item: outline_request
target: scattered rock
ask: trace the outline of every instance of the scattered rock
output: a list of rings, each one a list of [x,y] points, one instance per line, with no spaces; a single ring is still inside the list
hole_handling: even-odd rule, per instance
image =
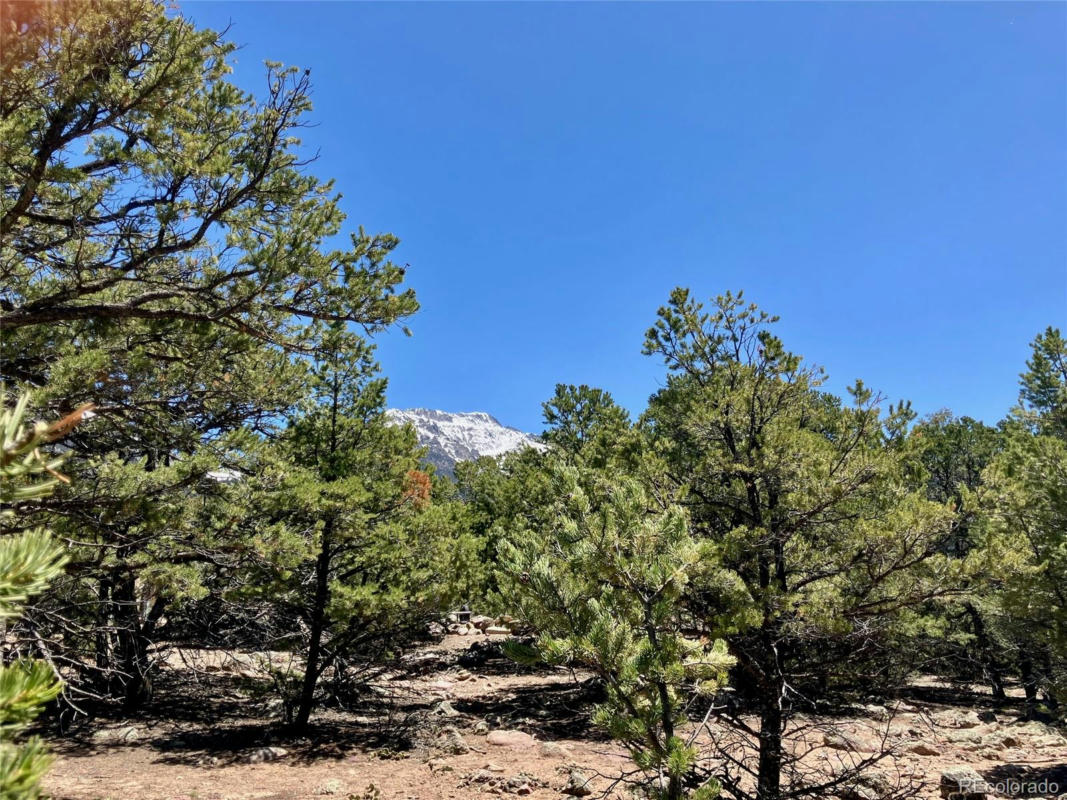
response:
[[[1022,746],[1023,742],[1020,736],[1007,731],[997,731],[986,735],[981,738],[982,745],[996,750],[1000,750],[1014,748]]]
[[[485,765],[484,770],[494,773],[503,773],[505,768],[492,762],[490,762]]]
[[[927,742],[920,742],[908,748],[908,752],[922,756],[937,756],[941,755],[941,750],[937,747]]]
[[[955,767],[941,773],[940,782],[941,796],[947,800],[986,800],[987,796],[985,779],[971,767]]]
[[[963,713],[954,711],[939,713],[934,718],[934,723],[942,727],[959,728],[965,729],[977,727],[982,724],[977,713],[973,711]]]
[[[888,709],[884,706],[873,704],[868,704],[861,707],[862,713],[866,716],[877,721],[888,721],[891,715]]]
[[[867,786],[857,785],[841,789],[836,796],[841,800],[880,800],[881,795],[875,790]]]
[[[541,755],[552,758],[568,758],[570,755],[570,749],[566,746],[554,741],[541,742],[540,749]]]
[[[268,746],[259,748],[250,754],[247,759],[248,763],[262,763],[277,760],[288,756],[288,751],[283,748],[275,746]]]
[[[460,713],[454,709],[454,708],[448,700],[443,700],[435,706],[433,713],[438,716],[449,718],[460,717]]]
[[[503,747],[520,748],[524,748],[532,746],[535,741],[533,736],[522,731],[516,730],[495,730],[488,733],[486,741],[491,745]]]
[[[823,744],[828,748],[859,753],[871,753],[876,752],[877,748],[873,743],[862,737],[839,731],[823,733]]]
[[[131,744],[140,740],[141,736],[140,730],[134,726],[126,726],[121,728],[113,728],[97,730],[93,732],[91,739],[94,744]]]
[[[487,635],[511,635],[511,628],[500,626],[489,626],[484,629],[484,633]]]
[[[343,782],[338,779],[329,779],[318,786],[315,790],[315,794],[320,795],[337,795],[343,793],[345,789]]]
[[[457,728],[453,726],[447,726],[440,731],[439,736],[440,744],[439,746],[447,752],[456,755],[462,755],[470,752],[470,748]]]
[[[478,735],[484,735],[488,734],[489,730],[489,724],[484,720],[480,720],[474,725],[473,732]]]
[[[537,788],[542,788],[545,784],[534,776],[521,772],[509,778],[494,774],[489,769],[481,769],[467,776],[465,785],[477,784],[485,786],[489,792],[498,794],[503,793],[519,795],[529,795]]]
[[[584,797],[592,794],[592,789],[590,786],[590,780],[579,770],[575,769],[570,771],[567,783],[562,790],[563,794],[575,797]]]
[[[443,759],[438,758],[436,759],[431,759],[426,763],[432,773],[449,772],[453,771],[453,767],[448,762]]]

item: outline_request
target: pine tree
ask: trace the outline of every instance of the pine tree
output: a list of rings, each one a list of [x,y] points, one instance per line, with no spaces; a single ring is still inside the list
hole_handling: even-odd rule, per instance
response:
[[[66,398],[79,394],[95,402],[100,412],[65,443],[76,455],[71,486],[33,508],[34,521],[88,544],[73,556],[69,572],[31,608],[37,633],[51,648],[73,691],[119,696],[132,708],[150,698],[155,664],[147,652],[165,615],[174,619],[186,599],[203,593],[219,563],[234,562],[241,544],[200,522],[200,507],[220,493],[211,472],[237,468],[259,435],[274,433],[303,390],[302,371],[295,357],[318,348],[319,322],[341,321],[370,336],[416,310],[413,292],[399,289],[405,269],[389,260],[398,239],[357,229],[342,245],[344,220],[333,185],[312,175],[297,138],[310,110],[311,78],[306,71],[268,63],[262,97],[254,97],[228,81],[234,45],[218,32],[197,28],[183,15],[154,0],[74,0],[62,3],[0,3],[0,174],[5,200],[0,216],[0,374],[11,383],[34,388],[34,412],[47,419],[67,412]]]
[[[758,706],[759,727],[725,714],[721,720],[758,739],[755,798],[770,800],[819,791],[819,778],[798,773],[799,761],[783,745],[791,717],[812,698],[843,687],[872,667],[885,679],[897,662],[884,647],[899,612],[959,590],[964,562],[947,559],[939,549],[955,520],[950,508],[928,501],[909,486],[904,431],[911,417],[906,405],[881,415],[877,398],[859,382],[851,388],[851,408],[820,390],[823,374],[787,350],[769,328],[777,319],[731,294],[719,297],[708,311],[684,289],[676,289],[646,337],[645,353],[661,356],[669,371],[666,387],[654,396],[643,420],[675,486],[685,490],[695,536],[711,544],[717,563],[733,577],[734,590],[695,593],[690,607],[710,636],[726,636],[739,662],[737,689]],[[738,797],[750,797],[741,774],[723,778]],[[830,776],[824,790],[838,784],[842,776]]]
[[[323,354],[310,366],[310,396],[280,439],[282,481],[263,501],[264,509],[253,519],[274,522],[301,545],[261,581],[267,601],[294,614],[307,632],[302,644],[304,669],[292,706],[292,727],[304,729],[320,699],[320,678],[332,671],[336,682],[348,666],[368,665],[396,651],[453,600],[455,588],[449,566],[458,558],[470,557],[468,540],[455,526],[460,518],[448,503],[433,504],[430,481],[419,469],[419,453],[413,428],[391,425],[385,413],[385,380],[379,376],[371,347],[336,325],[324,337]]]
[[[733,663],[721,640],[711,642],[688,632],[683,598],[691,583],[706,581],[713,562],[705,545],[691,535],[685,511],[676,505],[659,508],[634,479],[611,480],[564,465],[549,470],[558,499],[549,523],[540,527],[515,527],[503,545],[502,569],[512,578],[510,599],[521,615],[541,633],[535,647],[512,644],[508,653],[520,660],[576,665],[591,669],[604,683],[609,699],[596,710],[595,722],[628,748],[643,779],[637,782],[651,797],[672,800],[688,797],[700,800],[717,796],[719,785],[698,767],[694,733],[685,738],[680,730],[692,709],[703,716]]]
[[[41,592],[61,573],[66,561],[66,553],[44,529],[18,531],[20,508],[49,494],[62,476],[56,471],[63,459],[45,455],[40,448],[69,431],[89,410],[86,406],[53,425],[40,423],[30,428],[23,424],[30,396],[23,394],[12,408],[5,406],[0,417],[1,448],[0,453],[0,521],[3,525],[3,536],[0,540],[0,621],[7,621],[19,614],[21,606],[28,598]],[[27,800],[39,796],[38,784],[52,761],[40,740],[32,738],[20,744],[15,741],[16,735],[35,719],[46,703],[58,696],[63,686],[47,662],[21,660],[0,666],[0,796],[6,800]]]

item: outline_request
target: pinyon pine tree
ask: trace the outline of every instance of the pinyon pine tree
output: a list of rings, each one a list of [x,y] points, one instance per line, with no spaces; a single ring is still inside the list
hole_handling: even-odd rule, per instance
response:
[[[693,708],[703,715],[733,662],[721,642],[687,636],[682,600],[690,582],[703,579],[710,563],[705,546],[691,536],[685,511],[675,505],[658,508],[638,483],[629,479],[611,482],[594,474],[581,475],[575,467],[557,466],[552,473],[558,500],[553,521],[544,526],[513,530],[502,548],[504,569],[513,579],[513,599],[522,616],[542,633],[534,646],[510,645],[510,655],[519,660],[586,666],[604,682],[608,700],[597,708],[595,722],[630,750],[642,784],[652,797],[670,800],[716,797],[719,785],[699,769],[693,734],[684,737],[681,730]]]
[[[60,478],[56,470],[62,459],[43,455],[39,447],[60,436],[81,419],[87,408],[82,408],[52,426],[41,423],[29,429],[23,424],[29,397],[24,394],[13,408],[5,408],[0,416],[0,431],[4,440],[0,457],[0,520],[5,535],[0,540],[0,621],[17,615],[27,598],[44,590],[61,572],[66,559],[64,551],[45,530],[39,528],[19,531],[19,506],[49,494]],[[19,800],[38,797],[38,783],[52,761],[38,738],[32,738],[21,744],[14,742],[14,736],[37,716],[45,704],[57,696],[62,687],[51,667],[43,661],[20,660],[0,667],[0,799]]]

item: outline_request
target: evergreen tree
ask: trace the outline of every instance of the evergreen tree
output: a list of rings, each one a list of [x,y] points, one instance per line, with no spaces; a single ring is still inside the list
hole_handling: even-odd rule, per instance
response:
[[[30,428],[23,424],[29,398],[25,393],[12,408],[5,406],[0,417],[2,444],[0,451],[0,522],[3,526],[3,536],[0,540],[0,621],[7,621],[19,614],[21,606],[30,596],[40,593],[61,573],[66,560],[64,549],[54,541],[48,532],[40,528],[13,533],[12,528],[19,528],[19,510],[21,505],[47,495],[63,477],[56,471],[63,459],[43,454],[40,448],[66,434],[90,409],[85,406],[54,425],[39,424]],[[30,800],[39,796],[38,784],[52,761],[40,740],[35,737],[21,744],[15,742],[16,735],[36,718],[45,705],[60,693],[62,686],[51,666],[43,661],[20,660],[10,663],[0,666],[0,796],[6,800]]]
[[[390,425],[385,414],[385,380],[378,376],[371,349],[337,325],[325,336],[324,355],[312,365],[311,394],[301,413],[293,418],[280,443],[287,477],[265,500],[269,516],[303,544],[294,562],[284,565],[261,583],[270,601],[292,610],[307,631],[303,647],[304,672],[292,708],[292,725],[304,729],[316,704],[320,679],[329,669],[337,679],[347,666],[363,664],[399,647],[451,602],[456,587],[450,582],[449,567],[470,543],[453,526],[458,517],[448,504],[433,505],[430,480],[418,470],[420,452],[412,428]]]
[[[27,524],[43,523],[86,544],[56,587],[28,609],[41,643],[50,648],[74,688],[95,695],[119,694],[133,707],[150,697],[153,665],[147,649],[168,609],[203,590],[202,582],[241,545],[200,522],[201,506],[221,491],[210,474],[239,466],[255,437],[273,432],[303,391],[302,370],[292,355],[313,353],[319,345],[319,322],[339,321],[370,335],[413,313],[417,306],[411,291],[397,291],[405,270],[390,260],[396,237],[355,232],[347,246],[332,246],[344,223],[333,187],[310,174],[297,137],[310,108],[310,75],[268,63],[265,96],[253,97],[226,80],[234,46],[215,31],[196,29],[186,18],[151,0],[74,0],[68,3],[6,3],[0,6],[0,177],[4,200],[0,215],[0,375],[20,385],[37,387],[33,398],[41,416],[65,414],[67,397],[87,395],[99,412],[65,443],[77,456],[73,485],[27,508]]]
[[[733,715],[721,719],[758,739],[758,757],[753,772],[758,800],[818,794],[820,782],[798,772],[797,754],[782,746],[791,716],[812,697],[823,695],[864,671],[894,664],[881,650],[899,612],[958,589],[964,563],[946,558],[939,550],[953,522],[952,511],[909,490],[903,431],[911,416],[906,406],[881,415],[877,398],[859,382],[851,389],[853,406],[844,406],[818,390],[824,376],[786,349],[768,328],[776,319],[730,294],[718,298],[709,312],[683,289],[676,289],[646,337],[645,352],[662,357],[669,370],[667,386],[653,397],[644,421],[676,487],[685,489],[695,536],[708,543],[717,561],[733,578],[732,589],[694,592],[692,608],[709,636],[726,636],[738,661],[737,689],[758,705],[758,728]],[[744,773],[723,778],[737,797],[748,797]]]
[[[920,421],[910,430],[909,441],[920,466],[917,477],[926,488],[927,497],[936,502],[950,504],[959,511],[956,522],[942,546],[947,554],[957,558],[973,557],[983,546],[980,522],[973,505],[964,501],[982,485],[983,472],[1003,446],[1004,441],[1001,432],[968,417],[954,418],[945,410]],[[1002,633],[989,589],[998,573],[994,559],[987,559],[987,570],[969,582],[964,595],[947,604],[934,604],[924,626],[930,633],[911,643],[945,665],[952,674],[970,681],[980,675],[989,684],[994,699],[1006,701],[1004,674],[1012,665],[1008,652],[1011,648]]]
[[[545,427],[542,439],[571,456],[581,452],[588,463],[603,466],[610,454],[623,446],[631,427],[628,413],[615,403],[609,392],[584,385],[580,386],[557,384],[552,398],[542,404]]]
[[[1005,427],[1006,444],[983,473],[983,484],[970,497],[969,507],[981,515],[984,545],[1001,569],[991,595],[1002,637],[1012,645],[1027,698],[1028,713],[1038,713],[1041,692],[1050,711],[1058,708],[1067,689],[1067,423],[1067,347],[1058,329],[1051,327],[1034,339],[1027,371],[1020,376],[1020,404]]]
[[[651,797],[669,800],[715,798],[719,784],[698,766],[694,734],[686,737],[679,731],[692,707],[703,716],[733,662],[721,640],[713,642],[688,634],[683,599],[690,583],[706,580],[713,565],[708,543],[699,543],[690,533],[685,512],[675,504],[660,509],[634,479],[611,480],[592,474],[581,476],[575,467],[555,467],[550,473],[558,500],[546,525],[534,527],[515,526],[503,544],[503,567],[511,579],[512,599],[521,614],[541,633],[535,647],[512,644],[510,654],[521,660],[585,666],[595,672],[606,686],[608,700],[597,709],[595,721],[629,749]]]

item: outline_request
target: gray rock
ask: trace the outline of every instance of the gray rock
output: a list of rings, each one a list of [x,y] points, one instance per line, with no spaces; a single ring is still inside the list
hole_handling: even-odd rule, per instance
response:
[[[823,745],[831,749],[849,751],[857,753],[871,753],[876,752],[877,748],[874,743],[862,737],[839,731],[823,733]]]
[[[462,735],[455,726],[447,726],[440,731],[439,736],[439,746],[447,752],[456,755],[462,755],[470,752],[470,748],[467,744]]]
[[[454,708],[448,700],[442,700],[434,709],[434,714],[441,717],[452,718],[460,716],[460,713],[454,709]]]
[[[575,797],[584,797],[592,794],[592,789],[590,786],[590,780],[579,770],[575,769],[570,771],[567,783],[562,790],[563,794]]]
[[[939,785],[942,797],[946,800],[987,800],[987,785],[983,777],[971,767],[955,767],[941,773]]]
[[[248,763],[262,763],[277,760],[288,756],[288,751],[283,748],[275,746],[268,746],[259,748],[251,753],[247,759]]]
[[[318,795],[337,795],[343,793],[345,788],[343,782],[337,779],[329,779],[318,786],[314,792]]]
[[[541,755],[552,758],[567,758],[570,754],[569,748],[556,742],[550,741],[540,743],[540,750]]]
[[[141,739],[141,733],[139,729],[134,726],[126,726],[121,728],[111,728],[94,731],[91,737],[92,742],[96,744],[131,744]]]

